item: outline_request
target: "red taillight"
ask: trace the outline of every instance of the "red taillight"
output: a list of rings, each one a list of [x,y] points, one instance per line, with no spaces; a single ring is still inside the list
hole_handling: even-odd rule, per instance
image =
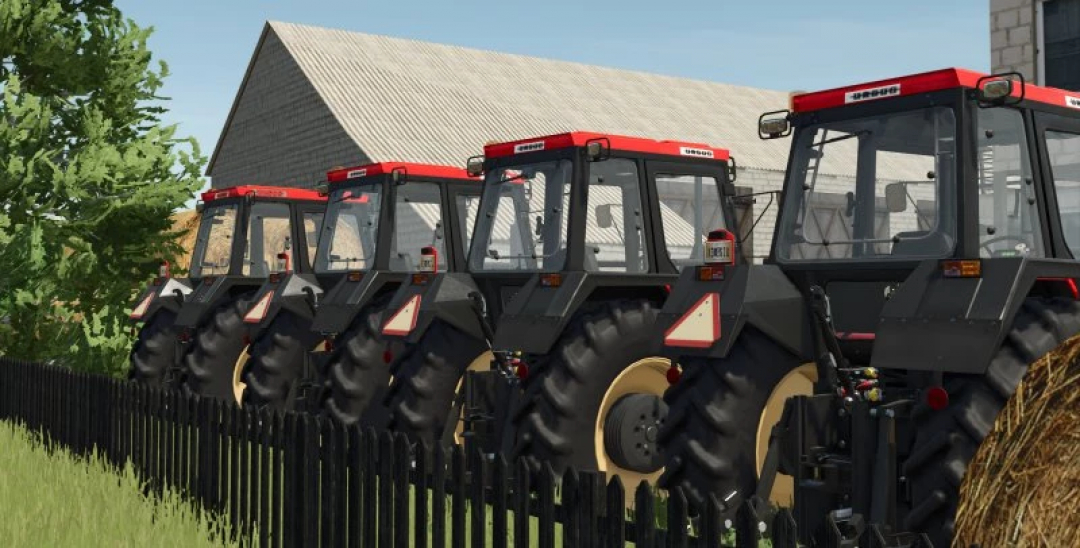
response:
[[[523,362],[518,361],[515,372],[519,379],[524,380],[528,378],[529,372],[529,368],[527,364]]]
[[[673,363],[669,368],[666,373],[666,378],[670,385],[678,383],[681,378],[681,371],[676,364]]]
[[[191,336],[189,332],[185,331],[181,331],[178,335],[178,340],[181,342],[187,342],[191,340]]]
[[[418,270],[422,272],[437,272],[438,266],[438,254],[436,249],[432,246],[422,247],[420,254],[420,261]]]
[[[333,343],[333,339],[329,337],[327,337],[324,341],[324,345],[325,351],[329,352],[333,350],[334,346]]]
[[[385,350],[383,354],[383,361],[388,364],[392,362],[394,357],[392,351],[388,350]]]
[[[948,406],[949,402],[949,396],[946,390],[941,387],[931,387],[926,392],[926,397],[927,403],[931,409],[938,411],[942,410]]]
[[[245,334],[242,339],[244,345],[250,345],[251,343],[251,339],[249,335]]]
[[[735,235],[728,230],[722,229],[710,231],[706,240],[704,263],[711,265],[716,265],[720,264],[735,265]]]

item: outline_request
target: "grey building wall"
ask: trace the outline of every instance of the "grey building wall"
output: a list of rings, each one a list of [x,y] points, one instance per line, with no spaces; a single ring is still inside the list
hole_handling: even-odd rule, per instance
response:
[[[231,122],[219,142],[215,162],[210,173],[213,189],[245,184],[263,184],[308,187],[325,180],[325,171],[336,166],[352,166],[369,162],[367,156],[346,133],[295,60],[273,31],[266,31],[263,36],[263,42],[245,77],[244,91],[236,100]]]
[[[1036,21],[1036,0],[990,0],[991,62],[993,72],[1017,71],[1021,73],[1028,82],[1037,83],[1039,79],[1037,60]]]

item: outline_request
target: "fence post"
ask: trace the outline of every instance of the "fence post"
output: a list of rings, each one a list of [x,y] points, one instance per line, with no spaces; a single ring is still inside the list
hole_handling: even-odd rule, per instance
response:
[[[395,548],[409,548],[409,537],[411,528],[409,522],[409,471],[412,464],[410,457],[410,443],[404,434],[399,433],[395,435],[394,456],[394,476],[393,480],[395,492],[394,499],[394,524]]]
[[[414,542],[417,547],[427,547],[428,525],[428,473],[431,461],[430,448],[422,441],[417,441],[415,448],[414,483],[415,487],[414,494]],[[444,517],[436,514],[438,520]]]
[[[492,541],[493,548],[506,548],[508,531],[507,522],[507,504],[508,500],[507,487],[511,480],[509,466],[505,458],[501,453],[497,453],[494,460],[491,477],[492,495],[491,499],[492,513]]]
[[[362,468],[364,479],[364,487],[363,516],[364,529],[363,536],[365,541],[364,546],[370,548],[377,546],[378,534],[378,524],[377,520],[379,503],[377,477],[378,479],[378,437],[373,428],[369,427],[365,430],[364,441],[364,460]]]
[[[445,548],[446,530],[446,454],[444,447],[437,442],[433,449],[433,463],[432,484],[433,488],[432,497],[432,547]]]
[[[331,486],[334,492],[334,511],[337,517],[334,525],[335,531],[335,546],[346,546],[348,537],[348,528],[350,519],[348,498],[351,492],[348,474],[349,466],[349,432],[345,425],[332,419],[329,423],[333,431],[333,436],[337,449],[332,453],[333,467],[334,471]]]
[[[486,514],[485,493],[487,464],[486,458],[481,449],[477,448],[470,443],[466,446],[471,448],[467,454],[470,470],[465,473],[470,477],[471,527],[472,547],[484,547],[486,538]]]
[[[283,515],[288,505],[283,487],[284,479],[289,472],[288,464],[285,458],[285,450],[288,433],[285,426],[285,416],[280,412],[273,412],[271,445],[268,449],[272,456],[273,462],[271,487],[272,491],[272,497],[269,501],[269,507],[273,546],[283,547],[288,536],[284,534],[283,525]]]
[[[379,494],[377,503],[379,520],[378,527],[379,548],[390,548],[393,544],[393,464],[395,455],[393,453],[393,437],[389,431],[382,431],[378,437],[378,478]]]
[[[452,481],[453,485],[452,494],[452,547],[457,548],[463,548],[465,544],[465,535],[466,525],[465,521],[466,489],[466,473],[465,458],[463,447],[455,444],[451,449],[452,453]]]
[[[554,494],[555,488],[555,474],[549,463],[544,462],[541,466],[540,474],[537,488],[539,501],[539,513],[538,520],[539,536],[539,548],[553,548],[555,544],[554,526],[555,520]]]
[[[604,535],[607,539],[606,545],[612,548],[622,548],[625,544],[625,527],[624,523],[625,503],[625,491],[619,476],[613,474],[607,487],[606,498],[606,525]]]
[[[339,542],[335,538],[335,531],[336,523],[339,518],[336,513],[336,486],[340,477],[336,467],[335,457],[338,446],[336,436],[336,431],[331,423],[323,417],[317,417],[316,422],[319,426],[319,445],[320,451],[318,460],[321,464],[321,500],[320,504],[321,530],[321,546],[338,546]]]
[[[580,536],[582,504],[581,506],[580,481],[578,472],[573,468],[569,468],[562,474],[561,483],[561,502],[560,507],[563,526],[563,546],[582,546]]]
[[[347,546],[357,548],[361,546],[362,522],[362,510],[361,506],[363,483],[363,454],[363,435],[358,423],[353,423],[347,427],[348,437],[348,445],[347,464],[349,488],[348,493],[348,541]]]
[[[319,471],[319,455],[320,445],[318,425],[310,415],[302,415],[300,420],[302,425],[300,447],[304,455],[303,460],[304,467],[301,471],[304,475],[302,494],[302,512],[300,517],[303,534],[303,542],[301,546],[317,546],[319,541],[319,500],[318,496],[320,476]]]
[[[688,543],[687,534],[688,516],[687,505],[687,501],[681,487],[679,487],[669,492],[667,510],[667,528],[668,542],[667,544],[669,548],[686,548]]]
[[[531,492],[530,480],[531,472],[525,459],[519,459],[516,463],[515,491],[513,500],[514,510],[514,528],[515,548],[529,548],[530,538]]]
[[[655,531],[654,496],[647,482],[643,481],[638,486],[635,493],[635,542],[636,548],[655,548]]]
[[[252,509],[250,494],[257,482],[252,480],[252,475],[257,472],[252,457],[258,453],[253,451],[251,446],[253,442],[252,429],[252,406],[238,408],[239,424],[240,461],[239,466],[239,513],[238,528],[240,534],[239,538],[243,541],[251,539]]]

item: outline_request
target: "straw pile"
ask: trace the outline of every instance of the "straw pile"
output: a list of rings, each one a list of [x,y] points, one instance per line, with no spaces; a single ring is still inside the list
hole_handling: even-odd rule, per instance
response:
[[[198,229],[201,216],[195,210],[186,210],[175,213],[172,217],[174,231],[186,231],[178,238],[177,243],[183,248],[183,254],[176,258],[176,266],[185,269],[189,267],[190,260],[197,236]]]
[[[954,546],[965,546],[976,543],[985,548],[1001,546],[1042,546],[1063,547],[1080,546],[1080,335],[1071,339],[1049,355],[1035,362],[975,456],[961,485]]]

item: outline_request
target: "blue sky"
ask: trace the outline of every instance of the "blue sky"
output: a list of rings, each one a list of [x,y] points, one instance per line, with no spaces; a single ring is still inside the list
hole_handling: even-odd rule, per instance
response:
[[[157,57],[168,62],[171,73],[163,94],[172,98],[167,122],[180,124],[180,135],[195,135],[208,156],[214,146],[265,21],[270,19],[371,33],[780,90],[812,90],[950,66],[987,71],[989,67],[989,0],[907,0],[900,2],[837,0],[822,3],[800,0],[727,1],[547,0],[540,2],[437,0],[350,1],[342,0],[266,1],[244,0],[116,0],[121,10],[141,25],[156,28],[149,44]]]

